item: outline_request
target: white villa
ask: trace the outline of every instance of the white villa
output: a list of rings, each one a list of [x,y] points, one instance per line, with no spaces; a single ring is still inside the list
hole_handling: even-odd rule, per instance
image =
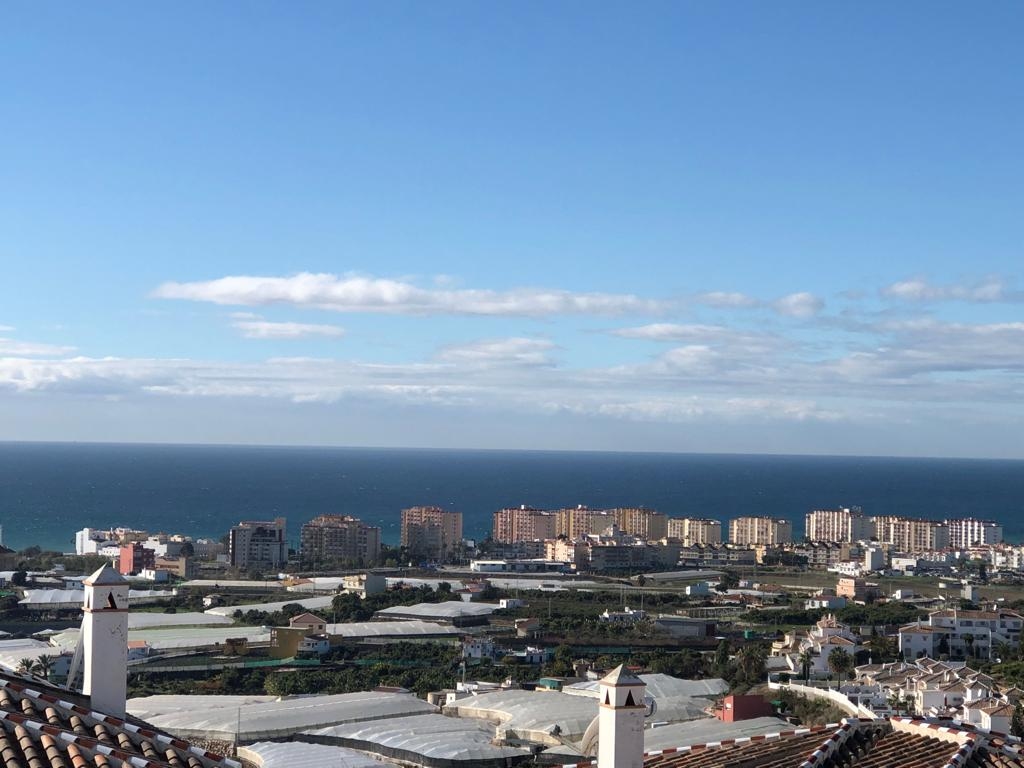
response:
[[[969,667],[962,663],[951,663],[922,658],[913,663],[897,662],[856,667],[856,686],[862,702],[879,712],[888,712],[933,717],[953,718],[986,730],[1008,733],[1016,702],[1024,696],[1024,692],[1016,688],[999,686],[993,678]]]
[[[828,658],[834,650],[842,648],[852,656],[862,649],[858,637],[846,626],[838,622],[833,614],[828,614],[821,619],[808,631],[792,631],[785,634],[784,639],[773,642],[771,656],[784,658],[791,675],[804,676],[801,658],[806,651],[810,657],[809,672],[811,678],[820,679],[827,678],[831,673],[828,663]]]
[[[930,612],[926,623],[919,621],[901,628],[899,634],[899,648],[904,658],[912,660],[927,657],[935,659],[943,657],[965,659],[977,658],[991,659],[997,646],[1002,642],[1015,649],[1020,645],[1024,616],[1009,610],[968,610],[946,609]]]

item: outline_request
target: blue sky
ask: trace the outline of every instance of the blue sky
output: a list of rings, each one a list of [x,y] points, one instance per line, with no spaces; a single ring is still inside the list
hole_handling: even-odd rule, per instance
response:
[[[136,4],[50,8],[10,3],[0,13],[0,438],[935,455],[1024,457],[1024,243],[1022,5],[1013,3],[516,3],[308,3]]]

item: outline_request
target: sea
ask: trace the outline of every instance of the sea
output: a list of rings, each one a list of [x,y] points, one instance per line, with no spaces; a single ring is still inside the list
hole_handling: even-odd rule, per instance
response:
[[[537,508],[643,506],[674,516],[702,516],[724,520],[741,515],[769,515],[791,519],[798,535],[810,509],[857,505],[866,513],[935,518],[974,516],[1002,522],[1007,541],[1024,540],[1024,461],[864,457],[478,450],[465,450],[0,442],[0,517],[4,546],[19,549],[35,544],[49,550],[73,551],[75,530],[121,526],[219,539],[239,520],[287,517],[289,541],[297,543],[301,524],[323,513],[349,514],[382,527],[385,543],[398,543],[400,510],[413,505],[437,505],[464,513],[464,535],[481,539],[490,531],[492,512],[507,506],[529,505]]]

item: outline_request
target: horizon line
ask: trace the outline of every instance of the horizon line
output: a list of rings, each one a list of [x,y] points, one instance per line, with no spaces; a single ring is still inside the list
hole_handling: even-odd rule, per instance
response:
[[[284,443],[245,443],[225,441],[193,442],[143,440],[56,440],[0,439],[0,446],[17,445],[161,447],[206,448],[339,450],[367,450],[390,451],[512,453],[602,454],[617,455],[627,454],[661,456],[701,456],[830,459],[868,459],[929,460],[996,462],[1024,462],[1024,457],[999,457],[935,455],[788,453],[729,451],[618,450],[590,448],[519,448],[364,445]]]

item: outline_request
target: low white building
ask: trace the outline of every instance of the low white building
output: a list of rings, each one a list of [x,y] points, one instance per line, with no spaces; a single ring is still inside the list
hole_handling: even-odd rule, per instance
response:
[[[599,617],[600,620],[611,623],[632,624],[647,619],[647,613],[642,610],[634,610],[627,606],[621,611],[610,611],[606,609]]]
[[[805,674],[802,658],[806,653],[809,658],[808,673],[811,678],[822,679],[832,675],[828,660],[835,650],[842,649],[853,656],[861,649],[859,637],[851,631],[849,627],[838,622],[834,615],[827,615],[820,619],[808,632],[792,631],[786,634],[783,639],[773,642],[771,655],[785,659],[790,673],[798,677]]]
[[[990,659],[996,646],[1004,642],[1013,649],[1019,647],[1024,626],[1024,616],[1009,610],[980,611],[951,609],[930,612],[927,622],[919,621],[901,628],[899,634],[900,649],[904,657],[911,660],[923,657],[976,658]]]

